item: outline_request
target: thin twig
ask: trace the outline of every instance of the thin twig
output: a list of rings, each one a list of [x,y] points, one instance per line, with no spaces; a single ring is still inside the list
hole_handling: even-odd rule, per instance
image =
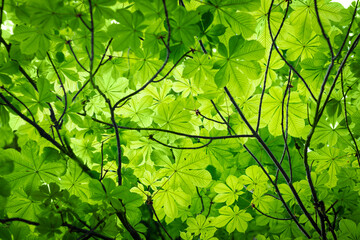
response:
[[[41,224],[33,221],[20,218],[10,218],[6,219],[0,219],[0,223],[4,224],[14,222],[22,222],[31,225],[36,226],[40,226]],[[90,232],[91,231],[83,229],[72,225],[65,222],[64,221],[61,225],[61,226],[66,227],[71,231],[75,232],[84,233],[86,233],[85,234]],[[90,234],[92,236],[107,240],[114,240],[114,238],[111,238],[95,232],[91,232]]]
[[[356,3],[352,17],[352,19],[349,25],[348,30],[345,36],[345,39],[344,39],[342,44],[340,48],[339,49],[339,50],[334,59],[337,59],[340,55],[342,50],[346,44],[347,43],[347,39],[350,33],[351,28],[354,22],[357,11],[358,3],[359,5],[359,0],[357,0]]]
[[[73,49],[71,44],[71,40],[67,40],[69,41],[66,41],[66,43],[69,47],[71,52],[79,66],[85,71],[89,73],[89,70],[88,70],[81,64],[76,55]]]
[[[201,202],[201,207],[202,205],[201,211],[196,215],[199,215],[203,213],[204,209],[204,204],[203,199],[199,191],[198,187],[196,187],[196,190]]]
[[[276,166],[280,171],[284,178],[299,206],[310,222],[311,224],[318,233],[322,232],[321,231],[317,225],[304,205],[296,190],[291,182],[289,177],[272,152],[264,141],[255,130],[248,121],[242,112],[229,91],[225,86],[224,89],[230,100],[243,121],[247,126],[257,140],[271,159]],[[302,230],[301,229],[305,231],[301,225],[297,224],[300,230]]]
[[[277,46],[273,35],[272,32],[270,24],[270,16],[272,11],[273,3],[274,5],[274,0],[272,0],[268,11],[268,25],[269,33],[273,43],[274,43],[275,50],[276,50],[282,59],[291,69],[300,79],[302,81],[309,92],[311,96],[314,100],[316,102],[317,100],[306,81],[304,79],[296,69],[288,62],[284,56],[280,51]],[[285,14],[287,14],[290,2],[291,1],[287,1],[287,6]]]
[[[284,199],[279,189],[277,184],[273,181],[271,177],[262,164],[257,158],[250,150],[245,144],[243,146],[245,149],[258,164],[259,166],[268,178],[271,183],[275,189],[276,192],[280,200],[283,204],[286,209],[286,210],[291,217],[291,219],[293,219],[296,224],[301,232],[308,238],[310,239],[311,237],[299,222],[295,215],[294,215]]]
[[[177,147],[173,146],[163,143],[156,139],[155,139],[153,135],[149,135],[149,139],[154,141],[158,143],[163,146],[174,149],[200,149],[208,146],[213,140],[211,138],[209,142],[203,145],[196,147]]]
[[[350,128],[348,120],[347,107],[346,100],[346,96],[344,90],[343,72],[341,70],[341,87],[343,98],[344,110],[345,120],[345,124],[352,139],[354,143],[354,149],[356,153],[356,155],[355,153],[358,162],[359,168],[360,166],[360,154],[358,146],[355,138]]]
[[[221,124],[227,124],[224,122],[218,121],[214,119],[209,118],[202,114],[201,113],[198,109],[196,110],[195,111],[196,115],[199,115],[204,118],[210,121]]]
[[[260,210],[253,204],[252,203],[252,208],[253,208],[261,214],[269,218],[277,220],[293,220],[293,218],[279,218],[271,216],[265,213]]]
[[[170,56],[170,52],[169,48],[167,48],[165,61],[164,62],[163,64],[153,76],[141,87],[139,89],[124,97],[119,100],[114,104],[113,109],[117,108],[117,107],[120,103],[144,90],[149,84],[153,82],[163,69],[164,69],[168,62]],[[168,31],[167,42],[167,46],[170,46],[171,30],[169,19],[168,12],[166,5],[165,0],[162,0],[163,3],[166,20],[167,27]]]
[[[276,34],[273,39],[270,49],[269,55],[268,57],[266,66],[264,79],[262,93],[261,93],[259,106],[257,123],[256,130],[256,132],[258,132],[260,125],[261,118],[261,114],[263,99],[265,94],[267,79],[268,72],[270,67],[270,62],[272,55],[273,47],[275,46],[275,42],[279,35],[286,19],[289,6],[289,2],[287,5],[286,11],[283,18],[278,30]],[[270,16],[268,16],[268,20],[270,23]]]
[[[334,53],[333,48],[332,46],[329,38],[325,32],[325,30],[323,26],[321,21],[320,16],[318,9],[318,5],[317,0],[314,0],[314,4],[315,12],[317,14],[315,14],[319,25],[323,36],[325,38],[329,48],[331,54],[331,58],[334,59]]]
[[[173,239],[169,233],[166,229],[162,224],[157,215],[155,210],[153,206],[153,204],[149,204],[151,208],[151,209],[155,216],[158,222],[164,231],[171,240],[173,240]]]
[[[190,50],[188,51],[181,56],[177,61],[171,68],[161,79],[152,81],[155,82],[153,83],[159,82],[165,79],[172,71],[181,61],[184,57],[186,57],[190,52],[191,54],[192,50]]]
[[[37,122],[36,121],[32,113],[28,107],[18,98],[4,87],[5,86],[0,86],[0,89],[2,89],[7,92],[10,96],[17,100],[20,104],[24,106],[31,116],[33,121],[33,122]]]
[[[57,121],[58,122],[60,122],[64,116],[67,110],[67,95],[64,85],[58,72],[48,52],[47,54],[48,58],[55,72],[60,83],[60,85],[63,91],[64,97],[64,109],[61,115]]]

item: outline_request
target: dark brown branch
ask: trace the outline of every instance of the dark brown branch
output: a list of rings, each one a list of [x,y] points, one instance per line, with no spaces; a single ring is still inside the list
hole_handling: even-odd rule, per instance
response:
[[[282,196],[282,195],[278,186],[272,179],[271,177],[262,164],[252,152],[249,150],[245,144],[243,146],[245,149],[258,164],[259,166],[268,178],[271,183],[275,189],[280,201],[284,204],[283,205],[288,213],[291,217],[291,219],[295,222],[299,229],[306,237],[310,239],[311,238],[310,236],[300,223],[299,224],[298,220],[291,210]]]
[[[360,166],[360,154],[358,146],[355,138],[350,128],[348,120],[347,108],[346,99],[346,95],[344,91],[343,74],[341,70],[341,87],[343,98],[344,111],[345,119],[345,124],[350,135],[354,143],[354,149],[356,153],[356,155],[355,153],[358,162],[359,168]]]
[[[48,52],[47,55],[52,66],[55,72],[60,83],[61,87],[63,91],[64,97],[64,109],[62,113],[57,122],[60,122],[64,116],[67,110],[67,95],[64,85],[58,72]]]
[[[347,39],[350,33],[351,28],[354,22],[356,14],[359,1],[360,0],[357,0],[356,3],[352,18],[351,23],[350,21],[349,27],[342,44],[339,50],[334,59],[337,59],[340,55],[342,50],[346,44],[347,43]]]
[[[203,145],[196,147],[179,147],[171,146],[167,144],[161,142],[153,137],[153,135],[149,135],[149,139],[154,141],[160,144],[160,145],[174,149],[200,149],[208,146],[213,140],[211,138],[209,142]]]
[[[92,177],[91,171],[86,164],[83,163],[74,153],[69,151],[61,145],[55,140],[42,128],[35,122],[31,120],[17,109],[0,93],[0,97],[18,116],[31,125],[39,132],[40,136],[46,139],[47,140],[60,150],[60,151],[68,156],[76,162],[85,173]]]
[[[168,237],[172,240],[173,240],[173,239],[169,233],[163,225],[159,219],[154,208],[152,203],[149,204],[151,209],[157,220],[160,225]]]
[[[199,115],[204,118],[210,121],[221,124],[227,124],[224,122],[218,121],[214,119],[209,118],[202,114],[201,113],[198,109],[196,110],[195,111],[196,115]]]
[[[104,64],[103,63],[103,61],[110,46],[113,40],[113,38],[111,38],[108,43],[105,49],[105,50],[104,54],[103,54],[101,59],[98,65],[98,66],[94,72],[93,76],[94,74],[94,77],[102,65],[104,65],[108,60],[111,60],[111,57],[110,57],[106,60]]]
[[[36,122],[34,117],[32,113],[28,107],[18,98],[4,87],[5,86],[0,86],[0,89],[3,89],[5,91],[12,97],[16,100],[22,105],[24,106],[31,116],[32,117],[32,121],[35,122]]]
[[[286,19],[288,10],[289,8],[289,3],[288,3],[286,8],[284,16],[277,32],[271,45],[269,55],[267,61],[265,72],[263,87],[260,99],[258,114],[257,124],[256,128],[256,132],[258,132],[260,124],[261,118],[261,116],[262,104],[265,93],[267,80],[267,77],[270,65],[270,62],[272,55],[273,48],[275,44],[275,42],[278,37]],[[270,23],[270,17],[269,15],[268,20]]]
[[[260,210],[253,204],[252,203],[252,208],[253,208],[261,214],[269,218],[277,220],[293,220],[293,218],[279,218],[271,216],[265,213]]]
[[[66,42],[69,47],[70,50],[75,59],[78,64],[84,71],[89,72],[89,70],[88,70],[81,64],[76,55],[73,49],[71,44],[71,40],[69,40]]]
[[[201,206],[202,206],[201,210],[198,214],[198,215],[203,213],[204,211],[204,204],[203,199],[199,191],[199,189],[200,188],[196,187],[196,190],[201,202]]]
[[[280,164],[282,163],[284,159],[286,154],[288,159],[290,172],[290,180],[292,183],[293,176],[292,171],[291,156],[289,150],[287,140],[288,142],[288,127],[289,107],[290,102],[291,84],[291,68],[289,71],[288,81],[286,89],[282,100],[281,119],[281,124],[282,134],[284,142],[284,149],[280,160]],[[284,107],[285,99],[288,92],[288,97],[286,107],[285,119],[286,117],[285,126],[285,131],[284,128]],[[277,169],[275,182],[277,183],[279,170]]]
[[[191,54],[192,50],[190,50],[188,51],[182,55],[172,67],[162,78],[158,80],[154,80],[153,82],[159,82],[165,79],[172,71],[181,61],[184,57],[186,57],[190,52]]]
[[[272,9],[274,2],[274,0],[272,0],[268,13],[268,27],[270,36],[274,45],[275,49],[282,59],[291,69],[300,79],[302,81],[309,92],[314,101],[317,101],[316,97],[315,97],[306,81],[304,79],[296,69],[288,62],[284,56],[280,51],[277,46],[273,35],[272,32],[270,24],[270,17]],[[287,1],[287,2],[286,15],[288,10],[288,9],[290,2],[291,1]]]
[[[274,155],[267,145],[255,130],[250,124],[242,112],[227,88],[225,86],[224,89],[230,100],[238,113],[242,119],[249,129],[268,155],[273,162],[280,171],[284,178],[299,206],[310,222],[311,224],[318,233],[321,233],[321,231],[304,205],[297,192],[290,180],[289,176],[287,174]],[[302,225],[298,225],[299,228],[302,228]]]
[[[329,38],[325,32],[325,30],[323,26],[321,21],[320,16],[318,9],[318,5],[317,0],[314,0],[314,5],[317,21],[320,27],[323,37],[325,38],[329,48],[331,54],[331,58],[334,59],[334,52]]]
[[[72,225],[65,222],[63,222],[61,226],[66,227],[71,231],[73,232],[77,232],[82,233],[89,234],[92,236],[107,240],[114,240],[114,238],[111,238],[95,232],[91,232],[91,230],[86,230]],[[40,226],[40,223],[24,219],[20,218],[10,218],[6,219],[0,219],[0,223],[4,224],[14,222],[22,222],[31,225],[36,226]]]
[[[128,95],[124,97],[119,100],[114,104],[113,109],[117,108],[117,107],[120,103],[133,96],[144,90],[150,83],[152,83],[165,67],[167,64],[170,56],[170,52],[169,48],[167,48],[165,61],[164,62],[163,64],[158,70],[142,87]],[[167,40],[167,46],[170,46],[171,28],[170,26],[168,13],[166,5],[165,0],[162,0],[163,3],[166,20],[168,33]]]

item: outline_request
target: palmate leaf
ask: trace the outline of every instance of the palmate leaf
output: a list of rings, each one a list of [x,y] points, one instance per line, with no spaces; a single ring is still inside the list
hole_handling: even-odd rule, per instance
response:
[[[228,233],[232,233],[235,229],[239,232],[245,232],[248,226],[248,222],[254,218],[248,213],[246,213],[246,210],[240,210],[238,206],[234,206],[234,208],[233,209],[227,206],[223,207],[219,209],[220,216],[216,217],[214,224],[218,227],[222,227],[226,225],[226,229]]]
[[[65,15],[69,15],[72,13],[71,8],[63,7],[63,2],[59,0],[50,1],[38,0],[30,1],[29,8],[28,7],[30,17],[30,21],[32,25],[47,30],[54,28],[60,28]],[[40,9],[39,6],[43,6]]]
[[[183,8],[177,8],[174,12],[174,16],[170,19],[170,23],[172,30],[173,28],[172,38],[183,43],[186,47],[190,47],[195,41],[194,35],[195,37],[200,31],[199,27],[197,23],[200,19],[198,14],[194,11],[187,11]]]
[[[283,90],[279,87],[274,87],[269,90],[270,95],[265,95],[264,99],[264,103],[262,111],[262,118],[268,122],[268,128],[270,133],[274,136],[278,136],[282,134],[281,126],[281,122],[282,112],[281,110],[283,98]],[[288,131],[289,135],[296,137],[300,137],[306,135],[305,123],[304,119],[306,118],[306,105],[300,98],[299,94],[296,92],[291,92],[289,107],[288,126]],[[286,112],[286,104],[284,104],[284,127],[286,122],[285,116]]]
[[[151,117],[153,113],[153,112],[150,108],[153,104],[153,98],[150,96],[139,96],[137,95],[130,100],[129,103],[121,108],[121,113],[124,117],[128,117],[133,121],[139,124],[139,126],[146,127],[150,126],[152,122],[152,118]]]
[[[255,165],[248,167],[245,171],[246,175],[243,175],[240,177],[242,184],[247,185],[246,188],[249,191],[260,190],[266,188],[266,185],[268,181],[268,179],[266,175],[262,170],[261,168]]]
[[[338,178],[337,179],[337,174],[339,173],[341,168],[347,165],[349,165],[349,157],[345,155],[346,156],[342,156],[343,152],[338,149],[333,147],[328,147],[330,148],[325,148],[321,149],[311,152],[309,152],[309,160],[315,161],[314,162],[314,166],[316,166],[316,168],[317,172],[321,172],[326,170],[329,174],[329,180],[327,184],[330,188],[332,188],[336,186]]]
[[[212,200],[215,202],[225,202],[226,200],[226,204],[229,205],[233,204],[236,200],[238,200],[239,195],[243,194],[245,192],[240,191],[243,187],[243,186],[237,177],[231,175],[227,177],[226,181],[226,185],[223,183],[219,183],[214,187],[214,191],[219,194]]]
[[[268,26],[268,11],[270,7],[271,2],[270,2],[266,0],[261,0],[261,4],[259,9],[253,13],[253,14],[256,19],[258,23],[256,27],[257,38],[256,39],[268,50],[272,43]],[[277,12],[275,8],[274,7],[271,13],[270,25],[271,25],[272,34],[275,35],[281,23],[283,18],[283,14],[281,12]]]
[[[142,23],[144,20],[144,15],[139,11],[132,13],[125,9],[118,9],[115,15],[117,20],[120,24],[112,24],[108,29],[108,34],[115,39],[114,40],[112,46],[115,50],[120,51],[130,47],[133,49],[137,49],[140,45],[140,41],[139,37],[142,37],[143,33],[142,32],[147,26]]]
[[[219,88],[225,86],[229,81],[229,86],[241,96],[245,89],[252,85],[251,79],[255,79],[259,77],[260,69],[260,65],[256,61],[261,59],[264,55],[264,49],[260,43],[254,40],[248,41],[244,40],[241,36],[234,36],[230,38],[228,46],[228,51],[224,44],[220,46],[222,50],[218,52],[223,56],[219,56],[220,60],[215,64],[221,67],[215,76],[215,82]]]
[[[356,223],[349,219],[342,219],[339,224],[339,231],[341,238],[342,239],[351,240],[355,240],[360,238],[360,224],[356,225]]]
[[[313,58],[317,50],[320,45],[319,36],[317,36],[315,32],[307,30],[303,35],[296,34],[296,28],[294,27],[289,29],[287,35],[282,35],[282,39],[278,39],[278,43],[282,50],[287,50],[286,55],[289,61],[295,61],[299,56],[303,60],[309,58]]]
[[[185,63],[185,67],[183,71],[182,76],[185,78],[190,78],[191,80],[192,85],[197,86],[195,87],[200,88],[208,82],[212,81],[213,78],[215,74],[215,70],[212,67],[212,63],[208,56],[204,54],[196,54],[193,58],[186,61]]]
[[[90,193],[89,188],[89,182],[91,178],[86,174],[85,174],[79,166],[73,161],[68,161],[67,167],[67,171],[65,175],[61,177],[61,187],[64,188],[68,190],[70,194],[73,194],[85,200],[89,198]]]
[[[226,0],[224,1],[220,0],[210,1],[208,6],[204,7],[204,11],[208,10],[214,14],[214,23],[220,24],[224,24],[225,22],[229,25],[229,29],[235,34],[242,34],[246,38],[251,37],[255,32],[256,25],[256,21],[254,17],[245,11],[252,11],[256,10],[259,6],[259,0],[254,1],[244,0]],[[240,12],[233,11],[235,6],[237,10],[242,11]]]
[[[128,79],[121,77],[117,79],[115,79],[109,76],[108,78],[97,77],[96,82],[99,86],[99,87],[104,93],[111,101],[113,103],[115,102],[125,95],[126,88],[128,87]]]
[[[194,126],[191,124],[189,122],[191,118],[189,111],[185,110],[184,101],[174,101],[169,104],[161,104],[157,107],[156,114],[154,117],[154,122],[158,124],[161,128],[169,130],[181,132],[186,133],[192,133],[194,130]]]
[[[40,204],[40,203],[33,200],[28,197],[30,196],[26,194],[24,190],[20,189],[21,190],[18,190],[10,197],[6,206],[6,210],[9,217],[18,217],[28,219],[36,220],[38,216],[37,216],[40,211],[41,211]]]
[[[188,218],[187,221],[188,228],[186,230],[190,233],[194,235],[206,235],[210,234],[211,236],[215,234],[216,229],[214,226],[214,222],[213,224],[214,218],[212,217],[204,217],[206,216],[199,214],[201,215],[196,216],[196,218]]]
[[[314,7],[314,1],[308,0],[302,1],[295,1],[290,7],[295,10],[291,13],[290,18],[291,24],[297,28],[297,33],[301,35],[305,33],[310,29],[314,29],[317,33],[321,34],[321,30],[318,23]],[[320,17],[322,24],[327,31],[329,31],[331,26],[331,21],[337,22],[341,21],[342,18],[340,13],[343,7],[340,3],[332,2],[331,3],[324,0],[319,0],[321,1],[317,1]]]
[[[62,159],[58,158],[56,162],[52,161],[48,161],[46,154],[39,155],[39,148],[37,144],[33,141],[28,141],[23,148],[21,153],[11,149],[2,152],[6,156],[14,161],[15,168],[13,173],[9,174],[7,178],[12,185],[14,189],[22,187],[25,187],[26,192],[29,194],[33,191],[37,189],[38,186],[44,183],[59,182],[59,177],[65,173],[66,169],[66,164]]]
[[[180,189],[173,189],[170,187],[166,187],[162,190],[160,190],[154,195],[153,200],[154,204],[154,208],[157,209],[163,208],[164,211],[167,217],[171,218],[169,219],[174,219],[178,217],[179,214],[178,205],[186,207],[191,203],[191,197]]]
[[[14,34],[11,39],[13,39],[20,42],[20,49],[22,53],[28,55],[33,54],[38,52],[39,56],[44,57],[46,52],[49,48],[50,47],[50,43],[48,37],[46,33],[43,29],[37,29],[24,25],[18,25],[14,30]]]
[[[211,174],[206,170],[202,168],[208,165],[208,157],[204,154],[202,150],[190,151],[183,150],[181,151],[177,151],[174,153],[176,157],[175,163],[171,163],[170,159],[161,159],[163,160],[157,163],[165,168],[160,170],[160,174],[164,176],[169,176],[168,185],[175,189],[181,187],[185,193],[192,193],[195,191],[195,187],[206,187],[210,183],[212,179]]]
[[[327,65],[328,60],[326,56],[322,53],[317,52],[314,56],[313,58],[304,59],[300,64],[302,68],[301,73],[304,79],[307,79],[312,90],[313,91],[317,92],[319,91],[328,67],[328,63]]]

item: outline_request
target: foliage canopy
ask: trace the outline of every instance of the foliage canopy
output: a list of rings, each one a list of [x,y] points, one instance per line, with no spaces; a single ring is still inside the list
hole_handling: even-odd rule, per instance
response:
[[[360,235],[360,152],[360,49],[357,45],[360,39],[360,19],[357,0],[347,9],[329,0],[170,0],[2,0],[0,20],[0,131],[0,239],[207,239],[358,239]]]

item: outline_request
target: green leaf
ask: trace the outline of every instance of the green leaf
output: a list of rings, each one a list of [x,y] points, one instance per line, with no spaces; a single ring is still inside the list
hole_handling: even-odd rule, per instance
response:
[[[283,90],[279,87],[274,87],[269,90],[270,95],[266,95],[264,98],[264,106],[262,112],[262,117],[268,124],[268,128],[270,133],[274,136],[278,136],[282,134],[281,126],[282,112],[282,106],[284,107],[284,116],[283,121],[285,127],[285,122],[286,104],[282,105],[283,98]],[[291,95],[289,104],[288,129],[289,135],[296,137],[304,136],[306,128],[305,127],[306,110],[306,104],[301,100],[298,92],[292,92]]]
[[[184,192],[180,189],[176,189],[166,188],[163,190],[159,190],[153,198],[154,203],[154,207],[155,209],[159,209],[163,207],[165,213],[168,217],[173,219],[178,217],[179,211],[178,206],[184,206],[184,207],[190,204],[190,196]]]
[[[244,192],[240,191],[243,187],[243,186],[239,180],[239,179],[234,176],[231,175],[227,177],[226,181],[226,185],[222,183],[218,183],[214,188],[214,192],[218,193],[213,200],[215,202],[226,202],[227,205],[231,205],[236,199],[237,201],[240,194],[241,196]]]
[[[190,124],[187,123],[190,121],[191,117],[190,113],[184,109],[184,105],[183,101],[175,101],[168,104],[160,104],[157,108],[156,114],[154,117],[154,122],[158,124],[162,128],[168,130],[177,131],[185,133],[191,133],[194,131],[194,127]]]
[[[352,220],[346,219],[342,219],[339,224],[340,235],[342,239],[356,240],[357,239],[360,237],[360,225],[356,226],[356,225]]]
[[[215,218],[211,217],[208,218],[203,215],[199,214],[201,215],[196,216],[196,218],[188,218],[187,221],[188,228],[186,230],[194,235],[204,235],[209,233],[209,231],[213,235],[216,230],[216,229],[213,222]]]
[[[50,45],[49,40],[46,34],[43,29],[36,29],[29,27],[25,25],[18,25],[14,30],[14,32],[13,39],[20,42],[20,49],[23,54],[27,54],[28,55],[33,54],[38,52],[41,56],[45,56],[45,54],[49,48]]]
[[[43,156],[39,156],[39,148],[37,144],[33,141],[29,141],[23,148],[21,154],[15,150],[11,149],[4,151],[4,155],[8,158],[14,161],[15,169],[14,167],[14,172],[8,175],[7,179],[12,185],[14,189],[22,187],[26,187],[26,191],[29,193],[37,189],[38,186],[44,182],[46,183],[55,182],[59,182],[59,177],[65,173],[66,169],[65,163],[60,160],[56,162],[50,163],[46,161]]]
[[[140,47],[140,37],[144,36],[142,32],[145,28],[147,26],[143,24],[144,19],[144,15],[139,11],[132,13],[125,9],[119,9],[116,13],[116,20],[121,24],[112,24],[108,30],[108,34],[112,37],[114,37],[114,41],[112,47],[116,50],[120,51],[129,48],[136,49]],[[117,33],[121,32],[121,34]]]
[[[3,153],[4,150],[0,150],[0,175],[6,175],[12,173],[14,169],[14,161],[10,158],[8,157],[6,153]]]
[[[174,16],[170,21],[171,28],[173,29],[172,38],[173,38],[177,41],[181,41],[186,47],[188,47],[192,46],[195,41],[194,37],[198,35],[200,31],[199,26],[196,24],[198,23],[200,19],[198,14],[194,11],[187,11],[183,8],[177,8],[174,13]]]
[[[233,209],[227,206],[222,207],[218,210],[221,215],[217,217],[214,223],[217,227],[222,227],[226,225],[226,230],[229,234],[235,231],[235,229],[239,232],[245,232],[248,227],[248,222],[253,219],[251,215],[244,210],[240,210],[238,206],[235,206]]]

